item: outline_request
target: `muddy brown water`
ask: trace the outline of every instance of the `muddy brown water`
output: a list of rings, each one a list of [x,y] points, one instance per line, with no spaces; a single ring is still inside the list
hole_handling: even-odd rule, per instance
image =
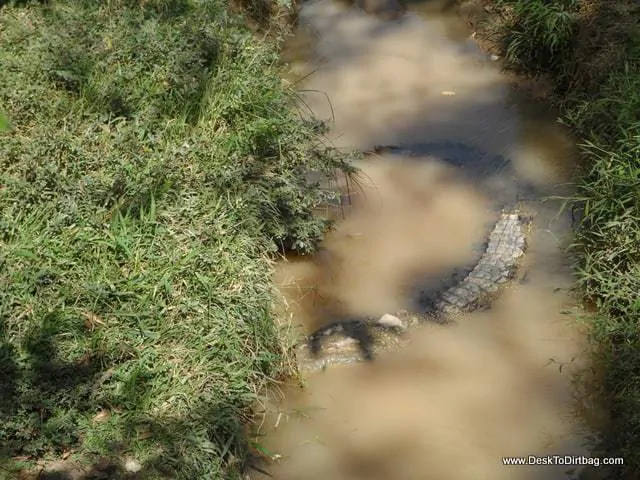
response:
[[[280,320],[283,330],[310,332],[339,315],[376,315],[410,307],[413,293],[471,255],[471,246],[481,240],[492,203],[519,201],[534,218],[527,254],[516,281],[500,294],[490,310],[462,315],[455,326],[427,325],[409,333],[402,349],[386,352],[371,363],[332,368],[284,386],[267,399],[255,441],[271,458],[263,466],[274,478],[284,480],[435,479],[576,479],[584,467],[576,465],[503,466],[503,456],[588,455],[589,412],[593,409],[573,383],[586,364],[584,331],[574,317],[581,311],[570,291],[573,283],[570,259],[563,253],[571,231],[571,216],[559,210],[560,202],[543,198],[565,194],[576,159],[575,143],[557,123],[554,113],[530,102],[518,91],[518,80],[501,73],[500,65],[477,47],[466,24],[440,0],[410,4],[406,15],[395,21],[384,21],[347,4],[321,0],[304,3],[299,28],[283,53],[291,67],[287,80],[296,83],[308,108],[318,118],[331,120],[330,140],[340,149],[365,151],[386,143],[412,148],[412,157],[383,154],[361,160],[359,180],[340,186],[351,197],[346,207],[330,211],[338,223],[324,242],[321,256],[281,261],[275,276],[284,300]],[[498,163],[499,158],[510,160],[509,169]],[[449,145],[439,150],[429,145]]]

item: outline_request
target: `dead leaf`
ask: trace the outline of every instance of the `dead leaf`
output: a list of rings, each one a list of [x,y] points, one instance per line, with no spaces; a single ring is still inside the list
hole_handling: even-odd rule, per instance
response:
[[[102,423],[110,418],[110,414],[109,411],[105,410],[101,410],[93,417],[93,421],[98,423]]]
[[[92,330],[97,326],[95,325],[100,325],[104,326],[106,324],[105,323],[100,317],[93,313],[89,312],[83,312],[83,316],[85,317],[85,327],[88,329]]]

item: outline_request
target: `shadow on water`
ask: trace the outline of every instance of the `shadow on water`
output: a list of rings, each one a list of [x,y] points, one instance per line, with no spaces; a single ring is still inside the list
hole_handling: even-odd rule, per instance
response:
[[[285,300],[281,320],[286,327],[311,331],[334,319],[333,314],[376,315],[410,307],[410,289],[430,287],[446,278],[453,267],[474,260],[474,245],[483,240],[496,207],[518,204],[534,218],[519,276],[501,293],[490,310],[460,315],[452,328],[430,325],[409,333],[404,350],[385,353],[371,364],[336,367],[304,379],[306,388],[290,387],[266,409],[259,439],[274,454],[269,470],[277,479],[497,479],[562,480],[576,478],[583,464],[504,467],[501,458],[508,455],[589,455],[585,446],[589,429],[585,412],[593,409],[574,381],[587,369],[584,334],[574,318],[582,311],[571,294],[573,284],[571,262],[563,250],[571,236],[571,217],[546,196],[566,194],[575,162],[575,148],[566,131],[554,123],[553,112],[524,100],[516,79],[508,77],[468,38],[471,33],[442,0],[411,4],[405,18],[386,23],[353,8],[322,0],[305,4],[300,14],[301,30],[284,55],[292,70],[288,79],[297,83],[310,110],[333,125],[330,138],[340,149],[368,151],[379,145],[395,146],[358,162],[363,172],[358,185],[341,185],[350,200],[316,258],[284,261],[275,276]]]
[[[310,76],[300,85],[304,92],[304,99],[318,116],[325,119],[335,118],[334,139],[338,146],[366,150],[377,144],[403,145],[448,140],[474,146],[490,154],[510,154],[513,147],[518,145],[522,122],[531,121],[531,117],[521,116],[518,111],[525,104],[519,96],[514,83],[501,74],[497,65],[486,61],[486,56],[468,36],[461,38],[458,32],[451,41],[451,25],[460,25],[457,18],[440,14],[424,20],[412,11],[401,22],[381,22],[354,9],[347,9],[325,2],[309,2],[300,14],[303,26],[290,51],[285,51],[285,58],[293,60],[291,81]],[[310,57],[308,62],[298,62],[300,55]]]
[[[545,211],[539,200],[543,195],[563,193],[558,184],[568,180],[575,154],[571,141],[542,108],[525,103],[512,81],[501,74],[497,65],[486,60],[478,61],[481,52],[468,55],[459,50],[459,35],[451,41],[448,28],[459,19],[436,13],[426,21],[416,15],[403,22],[382,22],[355,10],[320,1],[306,4],[300,16],[303,21],[302,32],[284,56],[293,63],[293,77],[315,72],[300,83],[304,99],[317,117],[333,120],[332,140],[341,148],[367,150],[379,145],[393,145],[400,148],[384,151],[382,163],[397,164],[394,184],[394,175],[370,172],[382,168],[366,161],[361,164],[365,176],[383,175],[385,187],[377,180],[363,179],[370,186],[368,194],[396,198],[396,206],[387,208],[388,216],[369,229],[369,236],[394,239],[396,250],[408,250],[406,236],[421,238],[422,250],[442,248],[429,244],[429,231],[419,234],[419,211],[428,216],[424,200],[433,195],[438,183],[424,171],[425,165],[442,162],[455,168],[460,181],[490,200],[494,209],[524,201]],[[325,245],[325,251],[354,248],[345,246],[336,247],[333,238],[354,236],[348,227],[339,225]],[[407,217],[406,223],[417,226],[411,235],[396,235],[389,228],[393,219],[397,228],[401,216]],[[361,244],[357,251],[343,252],[346,257],[381,257],[373,250],[365,254]],[[372,61],[385,51],[389,58],[405,57],[401,63]],[[407,192],[422,189],[423,200],[401,199]],[[451,216],[454,211],[445,205],[437,216]],[[310,61],[296,63],[296,48]],[[385,33],[374,33],[377,25],[387,25]],[[470,234],[465,239],[466,244],[479,239]],[[311,46],[316,45],[317,57],[309,54]],[[548,218],[538,223],[550,222],[554,217],[548,212]],[[309,31],[314,31],[314,39],[305,38]],[[409,163],[417,166],[413,175]],[[407,163],[406,150],[412,155]],[[437,12],[436,2],[429,2]]]
[[[268,450],[281,454],[283,459],[271,466],[271,474],[280,479],[440,478],[545,479],[562,478],[571,467],[505,468],[500,458],[510,455],[581,454],[579,446],[572,443],[570,424],[558,420],[571,412],[564,404],[572,396],[566,377],[577,367],[571,360],[581,349],[574,344],[573,334],[553,310],[560,306],[561,296],[556,296],[551,304],[546,292],[529,290],[506,295],[493,312],[477,313],[465,319],[456,327],[449,329],[430,327],[411,336],[409,345],[403,352],[380,356],[375,363],[329,371],[307,379],[307,387],[302,391],[294,387],[286,392],[287,400],[267,415],[264,430],[273,432],[267,443]]]

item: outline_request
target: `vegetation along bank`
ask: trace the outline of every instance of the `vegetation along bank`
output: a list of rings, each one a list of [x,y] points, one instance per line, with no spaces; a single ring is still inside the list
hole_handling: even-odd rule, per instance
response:
[[[270,278],[271,259],[278,250],[313,251],[327,224],[312,216],[312,210],[330,194],[303,179],[307,169],[329,173],[347,167],[322,141],[318,126],[301,120],[294,93],[284,88],[277,63],[280,39],[287,27],[279,14],[292,8],[248,1],[229,6],[223,0],[53,0],[0,2],[0,320],[0,478],[18,478],[19,470],[33,468],[38,460],[86,462],[126,479],[125,468],[143,478],[237,478],[251,450],[242,431],[255,395],[266,383],[288,372],[279,355],[286,349],[272,321],[273,290]]]
[[[0,477],[15,478],[22,467],[34,467],[36,460],[77,460],[136,472],[144,478],[237,478],[249,454],[242,427],[256,392],[272,379],[287,373],[278,355],[286,349],[271,319],[270,257],[281,248],[311,252],[327,225],[310,213],[329,194],[303,180],[305,169],[332,172],[347,166],[321,142],[319,126],[304,122],[294,108],[296,96],[282,86],[277,65],[279,38],[287,27],[269,3],[245,0],[229,7],[220,0],[68,0],[0,2],[0,414]],[[640,194],[640,8],[635,0],[477,0],[471,11],[479,38],[505,58],[508,69],[551,80],[551,100],[561,108],[564,120],[582,139],[583,162],[575,204],[583,213],[573,250],[578,258],[578,285],[597,313],[592,321],[592,343],[605,377],[594,393],[608,408],[611,418],[599,445],[602,455],[625,457],[625,466],[614,479],[637,479],[640,470]]]
[[[594,306],[595,315],[590,320],[596,363],[604,376],[593,391],[596,399],[603,403],[610,418],[598,446],[601,456],[624,456],[625,466],[612,474],[615,479],[638,479],[640,475],[640,4],[633,0],[480,0],[473,2],[461,2],[461,11],[467,12],[481,42],[503,57],[507,68],[518,73],[548,80],[551,86],[549,99],[561,109],[563,122],[573,130],[581,140],[582,160],[577,178],[578,194],[569,202],[582,213],[573,249],[578,263],[578,285],[587,303]]]

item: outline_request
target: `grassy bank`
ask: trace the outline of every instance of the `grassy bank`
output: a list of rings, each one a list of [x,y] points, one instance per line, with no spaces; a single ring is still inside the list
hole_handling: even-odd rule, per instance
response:
[[[491,12],[478,27],[484,40],[490,42],[504,57],[508,68],[522,73],[551,79],[553,87],[552,100],[562,108],[564,121],[583,139],[582,152],[584,161],[579,176],[578,195],[573,201],[583,214],[574,249],[579,259],[578,283],[587,300],[595,304],[597,313],[593,319],[592,339],[599,364],[605,375],[598,394],[612,417],[599,448],[604,456],[624,456],[625,467],[614,473],[612,479],[640,479],[640,6],[633,0],[566,0],[550,2],[539,0],[489,0],[481,2]]]
[[[258,389],[284,372],[280,356],[283,346],[271,318],[270,256],[281,248],[312,251],[327,225],[310,213],[329,194],[304,181],[306,169],[331,173],[344,164],[320,143],[316,126],[303,122],[293,108],[295,96],[283,88],[277,65],[277,42],[257,37],[221,0],[56,0],[0,4],[0,106],[10,123],[3,116],[0,151],[0,477],[17,478],[17,472],[40,459],[89,461],[114,478],[128,478],[122,467],[127,464],[133,478],[237,478],[248,454],[242,427]]]

